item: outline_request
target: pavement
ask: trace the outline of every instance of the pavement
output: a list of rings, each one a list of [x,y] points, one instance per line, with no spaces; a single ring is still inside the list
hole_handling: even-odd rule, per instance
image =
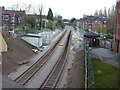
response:
[[[90,50],[90,53],[95,57],[100,58],[102,62],[105,62],[115,66],[118,67],[120,62],[119,63],[118,54],[108,49],[102,48],[92,48],[94,49]]]

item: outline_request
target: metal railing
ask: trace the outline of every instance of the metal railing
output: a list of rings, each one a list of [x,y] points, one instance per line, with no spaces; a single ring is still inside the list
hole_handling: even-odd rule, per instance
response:
[[[91,88],[95,88],[94,77],[94,75],[92,63],[91,56],[89,52],[89,46],[86,45],[85,48],[85,90],[87,90]]]
[[[88,85],[87,83],[87,88],[95,88],[94,81],[94,74],[92,64],[91,56],[88,51],[87,56],[87,81]]]

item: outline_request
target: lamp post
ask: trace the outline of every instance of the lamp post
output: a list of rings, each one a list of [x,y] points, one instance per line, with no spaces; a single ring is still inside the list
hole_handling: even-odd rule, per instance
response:
[[[104,37],[104,47],[105,49],[106,42],[105,41],[106,37]]]
[[[14,17],[13,24],[13,28],[12,35],[14,35],[15,27],[15,11],[14,13]]]

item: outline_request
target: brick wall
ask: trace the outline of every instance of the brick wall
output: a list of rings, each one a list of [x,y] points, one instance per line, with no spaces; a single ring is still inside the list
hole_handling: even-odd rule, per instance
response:
[[[117,0],[116,7],[116,21],[115,26],[114,39],[113,50],[118,53],[120,53],[119,50],[119,46],[118,46],[120,43],[119,44],[120,40],[120,0]]]

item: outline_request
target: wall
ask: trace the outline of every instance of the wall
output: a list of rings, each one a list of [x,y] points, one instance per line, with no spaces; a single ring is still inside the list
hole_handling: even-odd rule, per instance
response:
[[[118,2],[116,4],[116,21],[115,26],[114,39],[113,50],[118,53],[120,53],[119,50],[119,45],[118,47],[119,43],[117,42],[120,42],[120,11],[119,13],[120,7],[120,0],[118,0]]]
[[[0,35],[0,52],[8,51],[7,50],[7,45],[3,38],[1,32]]]

